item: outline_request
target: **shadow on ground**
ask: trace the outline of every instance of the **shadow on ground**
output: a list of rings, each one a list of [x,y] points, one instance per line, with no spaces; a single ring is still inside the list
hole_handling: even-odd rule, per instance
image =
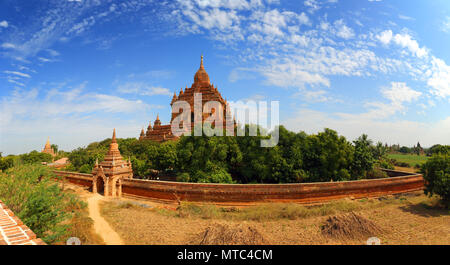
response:
[[[425,203],[420,203],[416,204],[412,204],[403,206],[401,206],[400,209],[406,212],[410,213],[424,217],[437,217],[446,216],[450,215],[450,209],[446,209],[442,206],[437,204],[433,205],[432,205]]]

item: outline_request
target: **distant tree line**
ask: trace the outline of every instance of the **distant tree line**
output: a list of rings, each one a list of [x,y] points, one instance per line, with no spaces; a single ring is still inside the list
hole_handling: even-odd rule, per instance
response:
[[[132,161],[134,177],[145,179],[170,175],[176,177],[178,181],[222,183],[285,183],[339,181],[388,177],[379,168],[393,169],[393,160],[387,158],[387,153],[392,152],[393,148],[379,142],[375,144],[364,134],[352,143],[332,129],[309,135],[304,132],[295,133],[279,126],[279,144],[272,148],[260,148],[260,140],[267,138],[259,133],[258,136],[226,137],[182,137],[177,141],[158,143],[150,141],[140,141],[134,138],[117,139],[122,156]],[[448,207],[450,200],[450,145],[435,145],[425,150],[431,158],[420,168],[426,182],[425,193],[431,196],[437,193]],[[65,170],[87,173],[91,172],[96,160],[102,161],[109,148],[111,138],[98,142],[91,143],[87,147],[75,149],[71,152],[59,151],[56,158],[67,156],[71,163]],[[53,161],[51,155],[33,151],[27,154],[0,157],[0,170],[5,172],[9,168],[26,164],[33,164]],[[240,129],[249,132],[250,125]]]
[[[131,160],[135,177],[147,179],[161,175],[169,175],[176,176],[178,181],[225,183],[286,183],[352,180],[366,178],[387,177],[376,167],[394,168],[386,157],[388,150],[382,143],[373,144],[367,135],[363,135],[353,142],[348,141],[344,136],[339,136],[337,132],[327,128],[323,132],[309,135],[303,132],[296,133],[279,126],[279,144],[272,148],[260,148],[260,142],[265,136],[221,137],[181,137],[178,141],[159,143],[148,141],[140,141],[134,138],[118,139],[119,148],[123,158]],[[103,141],[91,143],[87,147],[74,150],[68,154],[71,164],[66,170],[87,173],[91,172],[96,160],[102,161],[109,147],[111,139],[107,139]],[[251,126],[247,125],[244,129],[248,132]]]
[[[33,164],[37,163],[48,162],[46,163],[52,162],[53,158],[50,154],[43,153],[33,150],[35,151],[33,151],[29,153],[18,155],[9,155],[5,157],[0,156],[0,170],[3,171],[8,170],[6,169],[11,168],[15,165],[28,164]]]
[[[393,145],[389,147],[388,148],[389,152],[392,153],[412,154],[432,156],[433,154],[444,153],[449,153],[450,151],[450,146],[448,145],[444,145],[436,144],[429,148],[424,148],[420,145],[419,141],[417,144],[412,147],[403,146],[397,145]]]

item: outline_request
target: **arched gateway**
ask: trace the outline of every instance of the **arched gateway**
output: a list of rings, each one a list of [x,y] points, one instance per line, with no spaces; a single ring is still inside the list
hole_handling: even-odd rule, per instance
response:
[[[94,168],[92,172],[93,176],[93,193],[102,193],[107,197],[121,197],[122,193],[122,179],[126,178],[130,180],[133,176],[132,167],[130,160],[126,161],[123,159],[118,148],[116,137],[115,128],[113,134],[112,141],[108,152],[104,160],[99,164],[97,160]]]

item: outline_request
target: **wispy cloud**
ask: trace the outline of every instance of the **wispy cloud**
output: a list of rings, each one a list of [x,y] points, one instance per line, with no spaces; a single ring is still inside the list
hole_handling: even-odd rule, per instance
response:
[[[126,94],[133,94],[145,96],[166,95],[172,95],[172,94],[169,89],[161,87],[159,87],[151,86],[143,82],[129,82],[122,84],[118,85],[118,89],[117,87],[118,92]]]
[[[416,20],[414,18],[404,15],[400,14],[399,13],[398,17],[403,20]]]
[[[441,26],[442,31],[447,32],[445,33],[450,33],[450,16],[448,16],[448,18],[447,16],[442,24],[442,28]]]
[[[10,74],[22,77],[30,78],[31,76],[28,74],[16,71],[12,71],[7,70],[3,71],[6,74]]]
[[[67,150],[84,145],[89,142],[102,140],[110,136],[113,128],[117,128],[119,137],[136,137],[140,129],[140,126],[150,111],[161,106],[147,104],[140,100],[131,100],[114,95],[89,92],[88,86],[86,82],[74,86],[70,86],[66,84],[53,84],[54,88],[48,90],[33,88],[34,89],[17,88],[8,96],[0,99],[0,134],[0,148],[7,153],[28,152],[34,149],[42,149],[35,144],[44,141],[48,135],[52,137],[52,143],[60,144],[61,148]],[[25,133],[28,137],[23,137]],[[47,83],[46,87],[51,86]]]

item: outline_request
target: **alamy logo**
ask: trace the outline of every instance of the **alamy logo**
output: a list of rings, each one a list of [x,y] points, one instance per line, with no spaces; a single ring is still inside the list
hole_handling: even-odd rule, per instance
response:
[[[267,136],[261,139],[261,147],[273,147],[278,144],[279,136],[279,101],[274,101],[270,102],[270,124],[268,115],[269,109],[268,102],[264,101],[257,102],[253,101],[242,102],[242,101],[228,103],[224,105],[220,102],[216,101],[211,101],[203,102],[201,93],[194,93],[193,111],[191,105],[188,101],[178,100],[172,104],[172,114],[178,114],[171,123],[171,130],[173,135],[178,137],[182,135],[189,136],[200,136],[204,135],[209,136],[246,136]],[[247,133],[245,128],[240,128],[237,123],[249,124]]]

